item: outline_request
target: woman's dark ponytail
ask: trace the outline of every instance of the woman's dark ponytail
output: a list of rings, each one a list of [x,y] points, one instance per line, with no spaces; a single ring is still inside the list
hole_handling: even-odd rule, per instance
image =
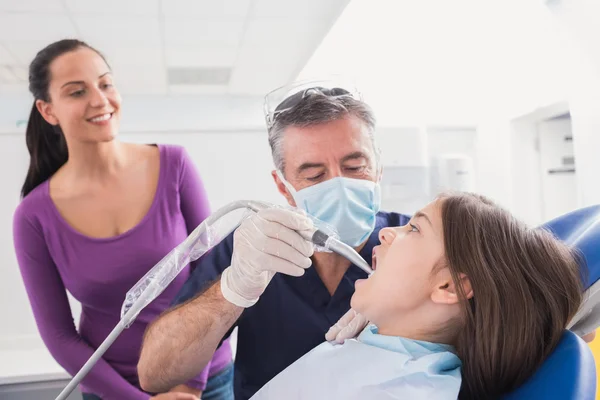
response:
[[[30,163],[26,178],[21,193],[23,198],[36,187],[51,177],[61,166],[65,164],[68,158],[68,152],[64,136],[58,126],[53,126],[46,121],[42,116],[34,102],[30,115],[26,131],[26,142],[30,157]]]
[[[54,126],[50,124],[43,118],[36,105],[36,100],[42,100],[50,103],[49,86],[51,77],[50,70],[51,63],[59,56],[83,47],[91,49],[104,58],[99,52],[83,42],[75,39],[66,39],[52,43],[39,52],[29,66],[29,89],[34,98],[34,103],[30,115],[26,131],[26,142],[30,156],[30,163],[27,175],[21,193],[23,198],[39,185],[49,178],[63,165],[67,162],[68,156],[66,141],[60,126]]]

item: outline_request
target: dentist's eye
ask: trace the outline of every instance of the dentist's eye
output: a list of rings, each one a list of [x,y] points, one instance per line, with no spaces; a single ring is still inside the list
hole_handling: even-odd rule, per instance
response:
[[[346,168],[349,172],[354,173],[362,172],[365,168],[365,166],[356,166],[352,167],[346,167]]]
[[[321,179],[324,175],[324,173],[321,173],[315,176],[305,178],[310,181],[315,182]]]

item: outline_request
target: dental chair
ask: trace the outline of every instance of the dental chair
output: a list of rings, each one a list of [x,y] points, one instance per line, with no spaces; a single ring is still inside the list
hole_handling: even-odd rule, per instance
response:
[[[580,337],[594,331],[600,324],[600,205],[580,209],[552,220],[541,227],[550,231],[557,237],[580,251],[587,266],[583,279],[586,291],[584,303],[565,332],[558,346],[532,378],[514,392],[504,396],[502,400],[549,399],[572,400],[594,400],[596,396],[596,370],[593,355],[589,347]]]

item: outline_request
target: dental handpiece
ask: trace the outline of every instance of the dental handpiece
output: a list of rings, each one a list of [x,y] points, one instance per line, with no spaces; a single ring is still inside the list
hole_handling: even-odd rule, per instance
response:
[[[302,237],[318,246],[328,249],[342,256],[364,271],[370,276],[373,272],[373,271],[367,262],[350,246],[342,242],[318,229],[312,232],[304,231],[298,232]]]
[[[298,231],[299,234],[305,239],[318,246],[325,248],[338,254],[344,257],[369,275],[373,274],[373,271],[367,262],[351,247],[333,237],[318,229],[311,231]],[[267,203],[253,201],[246,204],[246,207],[256,212],[272,206]]]

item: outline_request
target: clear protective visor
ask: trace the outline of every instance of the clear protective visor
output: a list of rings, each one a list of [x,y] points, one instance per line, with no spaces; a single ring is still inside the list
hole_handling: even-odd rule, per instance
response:
[[[332,97],[351,97],[359,101],[363,100],[362,95],[358,90],[354,82],[347,78],[337,77],[319,80],[308,80],[298,81],[278,88],[270,92],[265,96],[264,103],[264,111],[267,127],[270,131],[278,116],[288,111],[301,102],[301,100],[310,95],[316,93]]]

